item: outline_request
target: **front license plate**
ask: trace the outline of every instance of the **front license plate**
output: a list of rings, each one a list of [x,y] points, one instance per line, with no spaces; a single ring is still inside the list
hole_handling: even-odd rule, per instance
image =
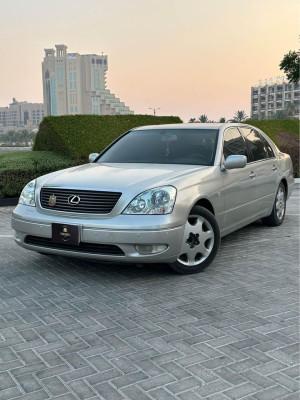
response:
[[[79,243],[79,227],[75,225],[71,225],[55,223],[52,223],[52,241],[56,243],[72,245],[78,245]]]

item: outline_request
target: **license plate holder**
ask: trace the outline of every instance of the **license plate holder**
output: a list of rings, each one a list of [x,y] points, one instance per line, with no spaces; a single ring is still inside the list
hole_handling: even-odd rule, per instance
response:
[[[80,240],[79,227],[78,225],[73,225],[56,223],[52,223],[52,241],[55,243],[63,244],[68,245],[78,245]]]

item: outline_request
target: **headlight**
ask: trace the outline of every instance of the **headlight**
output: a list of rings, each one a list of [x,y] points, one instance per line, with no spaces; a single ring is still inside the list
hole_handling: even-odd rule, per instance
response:
[[[152,189],[141,193],[133,199],[123,212],[123,214],[168,214],[172,212],[175,201],[176,195],[176,189],[172,186],[165,186]]]
[[[20,196],[19,200],[19,204],[21,204],[35,207],[35,192],[36,180],[33,180],[27,184],[24,188]]]

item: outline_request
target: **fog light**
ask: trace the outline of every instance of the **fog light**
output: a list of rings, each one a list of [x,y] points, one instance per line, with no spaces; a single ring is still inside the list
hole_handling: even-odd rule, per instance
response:
[[[21,233],[19,231],[15,231],[15,235],[14,236],[16,240],[20,241],[21,237]]]
[[[146,255],[150,254],[154,254],[159,253],[164,251],[169,247],[165,244],[161,245],[162,244],[158,245],[143,244],[141,245],[135,245],[135,248],[139,254]]]

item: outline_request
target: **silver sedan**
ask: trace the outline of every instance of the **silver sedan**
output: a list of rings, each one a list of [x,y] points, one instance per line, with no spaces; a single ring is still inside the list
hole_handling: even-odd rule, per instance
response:
[[[90,155],[90,163],[45,175],[34,180],[27,184],[21,194],[19,203],[12,215],[12,226],[15,230],[15,241],[21,246],[41,253],[106,260],[140,263],[168,263],[176,272],[184,274],[199,272],[210,264],[216,255],[220,244],[220,238],[259,219],[268,225],[279,226],[284,220],[286,204],[294,185],[292,162],[289,155],[282,153],[262,131],[248,124],[183,124],[148,126],[133,129],[121,136],[100,154],[94,153]]]

